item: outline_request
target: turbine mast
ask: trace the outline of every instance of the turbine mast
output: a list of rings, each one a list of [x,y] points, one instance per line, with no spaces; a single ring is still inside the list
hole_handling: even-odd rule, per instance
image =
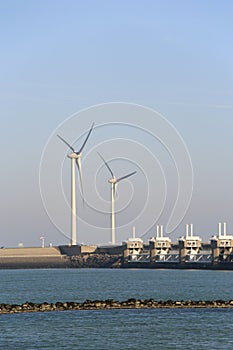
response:
[[[71,161],[71,245],[76,245],[77,237],[77,231],[76,224],[77,226],[76,215],[76,185],[75,162],[75,158],[72,158]]]
[[[111,185],[111,244],[115,244],[116,243],[115,240],[115,196],[117,183],[135,174],[137,172],[135,171],[119,178],[117,178],[115,177],[113,172],[109,165],[100,153],[98,151],[99,156],[100,156],[111,175],[113,177],[108,181]]]
[[[111,243],[114,244],[115,244],[115,185],[117,184],[113,183],[111,185],[112,189],[111,187],[111,202],[112,206],[111,211],[111,226],[112,230],[111,235]]]

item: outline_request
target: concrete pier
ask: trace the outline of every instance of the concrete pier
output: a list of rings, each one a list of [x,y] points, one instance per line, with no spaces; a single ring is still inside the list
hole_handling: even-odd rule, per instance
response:
[[[213,260],[213,264],[218,264],[221,262],[226,263],[233,262],[233,236],[227,234],[226,229],[227,228],[226,223],[219,223],[218,228],[219,226],[218,236],[214,235],[211,239],[211,244]]]
[[[161,225],[157,225],[156,228],[156,237],[151,238],[149,241],[150,258],[150,262],[152,263],[156,261],[165,261],[168,256],[170,251],[171,251],[171,239],[168,237],[164,237],[163,234],[163,226]]]
[[[179,248],[180,262],[182,264],[188,261],[196,260],[195,259],[195,258],[200,251],[201,247],[201,238],[198,236],[194,236],[193,233],[193,224],[186,224],[186,234],[184,238],[183,236],[178,240],[179,244]]]
[[[124,248],[123,257],[124,261],[131,260],[137,260],[137,257],[142,253],[143,249],[143,243],[142,239],[133,237],[135,238],[130,238],[125,242],[123,242]]]

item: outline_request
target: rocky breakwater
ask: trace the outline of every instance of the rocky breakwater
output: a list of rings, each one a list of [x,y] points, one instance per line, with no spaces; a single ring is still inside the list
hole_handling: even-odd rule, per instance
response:
[[[77,268],[120,268],[122,265],[122,258],[121,256],[117,254],[113,255],[107,254],[84,254],[76,256],[72,256],[68,259],[70,259],[70,267]]]
[[[225,300],[199,301],[194,301],[190,300],[184,301],[183,300],[177,301],[171,300],[161,301],[163,300],[157,301],[153,299],[149,299],[145,300],[131,298],[125,301],[117,301],[112,299],[102,300],[87,300],[83,303],[73,302],[63,302],[49,303],[45,302],[39,304],[30,302],[26,302],[20,305],[18,304],[0,304],[0,314],[11,314],[27,312],[44,312],[59,311],[78,310],[121,309],[138,309],[177,308],[233,308],[233,300],[223,301]]]

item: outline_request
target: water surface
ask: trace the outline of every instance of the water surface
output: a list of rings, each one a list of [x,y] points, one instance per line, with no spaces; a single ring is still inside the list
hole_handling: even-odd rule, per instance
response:
[[[0,349],[14,349],[23,350],[44,349],[48,350],[73,349],[133,349],[137,350],[152,349],[233,349],[232,331],[233,327],[233,310],[229,309],[137,309],[135,310],[89,310],[37,313],[29,313],[0,315]],[[224,299],[233,299],[233,271],[169,270],[156,270],[90,269],[47,269],[43,270],[0,270],[0,303],[22,303],[26,301],[38,302],[75,301],[83,301],[87,299],[104,299],[113,298],[117,300],[124,300],[131,297],[143,299],[153,298],[158,300],[173,299],[193,299],[197,300]]]

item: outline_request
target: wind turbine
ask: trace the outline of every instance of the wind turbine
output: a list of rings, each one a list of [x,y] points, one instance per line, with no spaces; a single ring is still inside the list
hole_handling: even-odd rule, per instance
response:
[[[72,159],[71,160],[71,245],[76,245],[77,243],[77,237],[76,216],[77,212],[76,207],[76,188],[75,167],[75,162],[76,164],[79,172],[81,189],[83,201],[84,204],[84,200],[83,187],[81,160],[82,152],[85,146],[94,126],[94,122],[90,129],[84,142],[79,150],[80,151],[75,151],[75,149],[64,139],[61,136],[57,135],[57,137],[61,140],[71,149],[72,153],[68,154],[68,158]]]
[[[133,172],[118,178],[116,178],[112,170],[109,165],[100,153],[98,152],[99,155],[112,176],[108,181],[111,185],[111,243],[114,244],[115,244],[115,201],[116,189],[117,183],[135,174],[137,172],[135,171]]]

